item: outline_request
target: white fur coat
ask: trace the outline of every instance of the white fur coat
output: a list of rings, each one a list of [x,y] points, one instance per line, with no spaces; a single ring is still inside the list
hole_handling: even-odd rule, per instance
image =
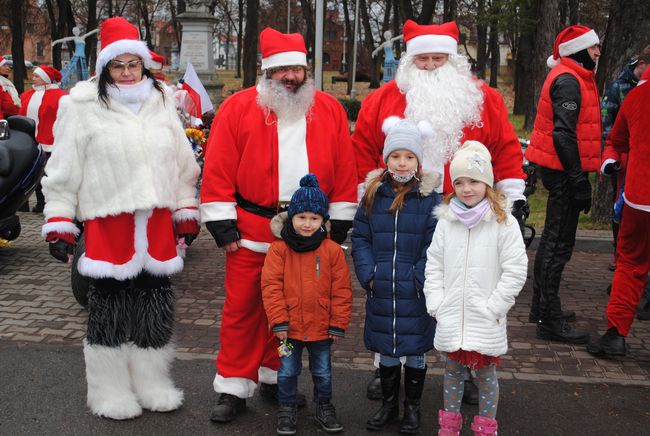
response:
[[[96,81],[79,82],[61,101],[54,129],[54,151],[46,167],[46,176],[41,180],[46,200],[45,213],[46,219],[57,217],[87,219],[156,208],[178,209],[198,206],[196,195],[196,182],[200,171],[177,114],[171,95],[167,91],[164,98],[154,89],[137,114],[118,102],[112,101],[109,108],[99,105]]]

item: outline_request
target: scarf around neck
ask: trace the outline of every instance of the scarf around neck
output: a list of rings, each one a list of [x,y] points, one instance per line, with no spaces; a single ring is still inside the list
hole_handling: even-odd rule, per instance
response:
[[[299,253],[312,251],[316,250],[327,236],[327,232],[323,225],[311,236],[307,237],[299,235],[295,230],[290,219],[285,222],[281,231],[281,237],[291,249]]]
[[[469,208],[463,203],[455,197],[451,199],[450,208],[459,220],[462,223],[469,229],[476,227],[491,208],[486,197],[473,207]]]
[[[139,111],[143,103],[147,100],[151,93],[153,88],[153,80],[146,77],[144,79],[137,83],[130,85],[126,85],[112,84],[107,86],[107,93],[110,99],[120,103],[127,107],[132,113],[137,114]]]

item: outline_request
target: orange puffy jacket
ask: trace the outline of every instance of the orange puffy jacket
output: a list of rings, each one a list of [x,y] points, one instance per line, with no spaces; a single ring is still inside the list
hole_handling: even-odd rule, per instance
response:
[[[316,250],[302,253],[294,252],[284,241],[279,240],[272,243],[267,254],[262,272],[261,282],[264,306],[270,327],[288,323],[288,338],[309,342],[327,339],[332,334],[342,336],[348,326],[351,315],[352,297],[349,270],[342,247],[330,239],[325,239]]]

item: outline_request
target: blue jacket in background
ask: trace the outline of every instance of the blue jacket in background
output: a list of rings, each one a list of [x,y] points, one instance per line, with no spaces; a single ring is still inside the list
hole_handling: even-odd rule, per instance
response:
[[[431,242],[437,221],[432,210],[440,203],[440,197],[434,190],[439,182],[438,175],[425,173],[416,187],[406,195],[404,206],[394,214],[387,212],[395,197],[389,183],[384,183],[378,188],[370,218],[366,214],[364,205],[360,206],[355,216],[352,235],[354,265],[357,277],[367,293],[364,339],[365,345],[369,350],[395,357],[422,354],[433,348],[435,321],[427,312],[423,294],[424,272],[427,257],[426,252]],[[369,173],[366,184],[383,175],[384,170],[380,169]],[[368,285],[373,280],[373,287]]]

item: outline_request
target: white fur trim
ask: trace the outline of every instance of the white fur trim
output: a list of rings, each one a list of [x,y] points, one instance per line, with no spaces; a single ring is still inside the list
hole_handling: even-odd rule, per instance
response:
[[[172,217],[173,222],[194,221],[200,222],[201,217],[200,213],[198,209],[193,209],[183,208],[173,212]]]
[[[330,219],[352,221],[356,212],[358,206],[356,203],[348,202],[334,202],[329,204],[329,211]]]
[[[87,389],[87,405],[94,414],[118,420],[131,419],[141,415],[142,409],[135,395],[131,389],[131,379],[128,366],[128,345],[123,345],[116,347],[109,347],[98,345],[90,345],[84,339],[84,355],[86,367]]]
[[[600,43],[599,37],[593,29],[577,37],[559,45],[558,49],[561,57],[567,56],[596,45]]]
[[[78,227],[72,222],[66,221],[56,221],[54,222],[50,222],[43,225],[41,233],[41,236],[45,238],[50,233],[56,232],[59,233],[64,233],[73,234],[76,238],[80,232]]]
[[[178,409],[182,404],[184,396],[183,391],[175,387],[170,375],[170,367],[175,355],[175,351],[173,345],[167,345],[161,348],[141,348],[130,344],[129,365],[132,384],[139,403],[144,408],[152,411],[165,412]]]
[[[624,200],[625,204],[634,209],[640,210],[646,212],[650,212],[650,204],[638,204],[631,202],[633,201],[628,200],[624,192],[622,195]]]
[[[261,242],[248,240],[249,239],[241,239],[241,247],[246,248],[254,252],[261,253],[267,253],[270,246],[270,243]]]
[[[258,371],[258,375],[259,383],[272,384],[277,384],[277,371],[271,369],[267,367],[260,367]]]
[[[616,160],[611,158],[607,158],[602,164],[600,168],[600,173],[603,174],[604,174],[604,170],[607,165],[611,163],[615,163],[617,162]]]
[[[251,380],[239,377],[230,377],[226,378],[218,374],[217,373],[212,385],[216,393],[226,393],[237,396],[237,397],[242,399],[251,398],[254,394],[257,384]]]
[[[143,61],[146,68],[152,68],[152,59],[145,42],[137,40],[124,39],[116,41],[102,49],[97,57],[96,66],[96,73],[99,74],[108,63],[113,59],[123,54],[132,54],[140,57]]]
[[[44,70],[39,67],[38,67],[33,70],[33,73],[37,75],[47,83],[50,84],[52,83],[52,80]]]
[[[512,178],[502,180],[496,183],[496,189],[501,191],[507,198],[510,203],[513,203],[518,200],[525,200],[526,198],[524,194],[525,186],[525,181],[522,179],[518,179]]]
[[[453,37],[446,35],[434,35],[428,34],[426,35],[421,35],[411,39],[406,43],[407,47],[407,55],[412,56],[427,53],[435,53],[458,54],[458,43]]]
[[[39,116],[39,110],[45,95],[45,90],[35,90],[28,102],[26,112],[26,116],[34,120],[35,124],[35,136],[38,136]]]
[[[84,253],[79,260],[78,269],[81,274],[93,278],[104,278],[108,277],[120,280],[130,279],[138,275],[143,269],[157,276],[165,276],[174,274],[180,272],[183,267],[183,260],[179,253],[173,258],[165,261],[161,261],[153,258],[149,255],[148,250],[147,223],[152,214],[152,210],[148,211],[136,211],[134,215],[135,225],[135,235],[134,239],[135,253],[133,257],[126,263],[118,265],[109,262],[88,258]]]
[[[306,54],[302,52],[298,51],[288,51],[275,54],[262,59],[261,66],[261,70],[266,70],[272,68],[286,66],[302,66],[307,67],[307,63]]]
[[[382,130],[385,135],[388,135],[389,131],[397,124],[403,119],[397,116],[389,116],[383,121],[382,126]]]
[[[204,223],[212,221],[218,221],[230,219],[235,220],[237,219],[236,202],[212,202],[200,204],[201,223]]]

